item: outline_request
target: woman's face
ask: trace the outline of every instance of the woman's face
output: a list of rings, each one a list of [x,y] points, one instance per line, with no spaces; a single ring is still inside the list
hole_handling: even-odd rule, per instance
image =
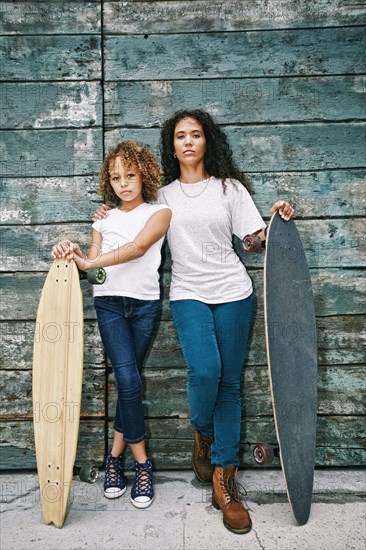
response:
[[[180,164],[189,165],[196,165],[203,161],[206,148],[206,138],[201,124],[196,119],[188,117],[179,121],[176,125],[174,132],[174,150],[177,158]]]
[[[120,158],[116,157],[109,165],[110,182],[113,189],[118,198],[125,202],[130,202],[136,199],[142,198],[142,189],[143,185],[141,173],[135,167],[126,167],[122,162]]]

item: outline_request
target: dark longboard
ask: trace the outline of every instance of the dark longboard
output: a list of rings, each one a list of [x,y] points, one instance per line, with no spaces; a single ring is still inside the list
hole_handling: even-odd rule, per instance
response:
[[[264,303],[267,355],[275,425],[279,449],[279,454],[289,502],[298,525],[304,525],[309,517],[312,499],[315,458],[317,399],[317,358],[316,325],[310,274],[301,240],[294,221],[284,221],[276,212],[271,221],[267,236],[264,276]]]

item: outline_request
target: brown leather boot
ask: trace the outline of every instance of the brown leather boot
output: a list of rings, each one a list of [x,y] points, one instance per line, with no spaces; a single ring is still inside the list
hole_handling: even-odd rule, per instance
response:
[[[221,509],[223,513],[223,522],[226,528],[232,532],[238,534],[243,534],[251,531],[252,523],[248,512],[240,502],[236,480],[237,468],[233,465],[228,465],[225,470],[220,466],[215,466],[213,476],[213,483],[212,504],[217,509]]]
[[[212,480],[212,476],[214,467],[211,463],[211,445],[212,441],[210,437],[202,434],[196,430],[195,435],[194,447],[192,457],[192,464],[194,472],[198,480],[203,483],[210,483]]]

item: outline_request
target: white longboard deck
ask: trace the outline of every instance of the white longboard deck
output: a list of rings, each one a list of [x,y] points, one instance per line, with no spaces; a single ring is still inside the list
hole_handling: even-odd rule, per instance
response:
[[[36,320],[33,357],[33,413],[36,456],[44,523],[62,527],[64,522],[73,474],[73,468],[76,455],[79,426],[83,361],[83,306],[78,271],[75,263],[62,260],[55,260],[48,273],[42,292]]]

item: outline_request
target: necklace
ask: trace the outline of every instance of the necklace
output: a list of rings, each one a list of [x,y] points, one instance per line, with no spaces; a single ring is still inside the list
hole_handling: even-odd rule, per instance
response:
[[[182,191],[187,197],[191,198],[195,198],[201,195],[206,189],[211,178],[211,176],[206,179],[207,180],[202,180],[201,184],[206,182],[206,184],[204,187],[198,194],[194,195],[190,195],[186,193],[183,188],[182,183],[178,180]]]

